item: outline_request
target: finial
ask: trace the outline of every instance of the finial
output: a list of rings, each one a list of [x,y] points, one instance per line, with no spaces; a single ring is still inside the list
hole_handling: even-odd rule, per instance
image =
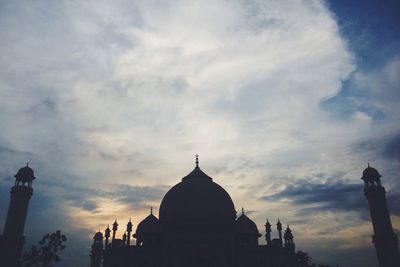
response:
[[[242,215],[244,215],[244,208],[242,206]]]
[[[368,163],[368,169],[370,166],[369,161]]]
[[[150,213],[152,216],[153,212],[153,207],[151,207],[150,209]]]
[[[29,162],[27,162],[26,167],[29,167]]]
[[[129,218],[129,222],[131,222],[131,218]]]
[[[267,223],[269,223],[268,217],[267,219]]]
[[[196,159],[195,164],[196,162],[196,167],[199,167],[199,155],[197,154],[195,155]]]

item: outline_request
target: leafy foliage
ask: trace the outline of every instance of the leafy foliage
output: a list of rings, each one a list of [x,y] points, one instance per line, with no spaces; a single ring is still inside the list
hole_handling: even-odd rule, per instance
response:
[[[59,251],[64,250],[66,246],[63,243],[67,241],[67,237],[58,230],[55,233],[47,234],[38,242],[39,246],[32,245],[31,250],[26,253],[22,256],[22,267],[52,267],[52,263],[53,261],[57,263],[61,260],[60,256],[58,254]]]
[[[316,265],[316,264],[312,262],[312,258],[309,256],[307,252],[299,251],[297,251],[296,256],[296,266],[299,267],[334,267],[333,265],[325,264],[320,264]],[[337,264],[336,267],[339,267]]]
[[[297,251],[296,256],[297,266],[300,267],[310,267],[311,265],[311,258],[308,254],[308,253],[301,251]]]

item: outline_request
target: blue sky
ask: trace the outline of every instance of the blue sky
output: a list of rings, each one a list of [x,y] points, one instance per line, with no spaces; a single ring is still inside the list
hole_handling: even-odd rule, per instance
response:
[[[0,117],[0,229],[4,223],[12,177],[28,160],[37,175],[26,227],[28,245],[49,231],[62,229],[69,238],[62,265],[69,266],[87,264],[92,234],[117,218],[123,223],[132,216],[134,227],[147,215],[150,206],[157,208],[164,194],[194,167],[194,154],[199,153],[201,168],[229,192],[238,211],[243,205],[262,232],[266,217],[273,221],[279,217],[293,229],[297,248],[309,252],[316,262],[355,266],[376,266],[367,205],[362,192],[361,174],[368,161],[381,172],[388,195],[393,224],[398,233],[400,226],[400,209],[394,204],[399,202],[400,116],[400,56],[399,3],[395,1],[208,1],[119,1],[112,2],[51,1],[1,1],[0,8]]]

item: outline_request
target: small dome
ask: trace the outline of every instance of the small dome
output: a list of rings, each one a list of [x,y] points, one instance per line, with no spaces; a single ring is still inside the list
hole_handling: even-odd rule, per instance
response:
[[[141,221],[137,227],[135,235],[136,236],[134,237],[139,236],[146,234],[152,234],[159,233],[160,231],[159,221],[151,212],[151,214],[147,216],[144,220]]]
[[[95,240],[102,240],[103,239],[103,235],[100,231],[96,233],[95,232],[94,239]]]
[[[255,223],[250,219],[243,213],[242,213],[240,217],[236,220],[236,228],[238,233],[241,234],[254,235],[261,236]]]
[[[378,171],[374,168],[373,168],[368,165],[368,167],[363,171],[363,175],[361,179],[366,180],[376,180],[381,177],[381,176]]]
[[[33,170],[27,164],[26,166],[19,169],[17,173],[14,177],[18,179],[18,180],[27,181],[33,181],[31,180],[35,179]]]

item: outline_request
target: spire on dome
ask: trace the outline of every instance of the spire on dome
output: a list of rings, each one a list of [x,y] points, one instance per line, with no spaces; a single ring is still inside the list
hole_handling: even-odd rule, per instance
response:
[[[195,164],[196,162],[196,167],[199,167],[199,155],[197,154],[195,155],[196,159]]]

